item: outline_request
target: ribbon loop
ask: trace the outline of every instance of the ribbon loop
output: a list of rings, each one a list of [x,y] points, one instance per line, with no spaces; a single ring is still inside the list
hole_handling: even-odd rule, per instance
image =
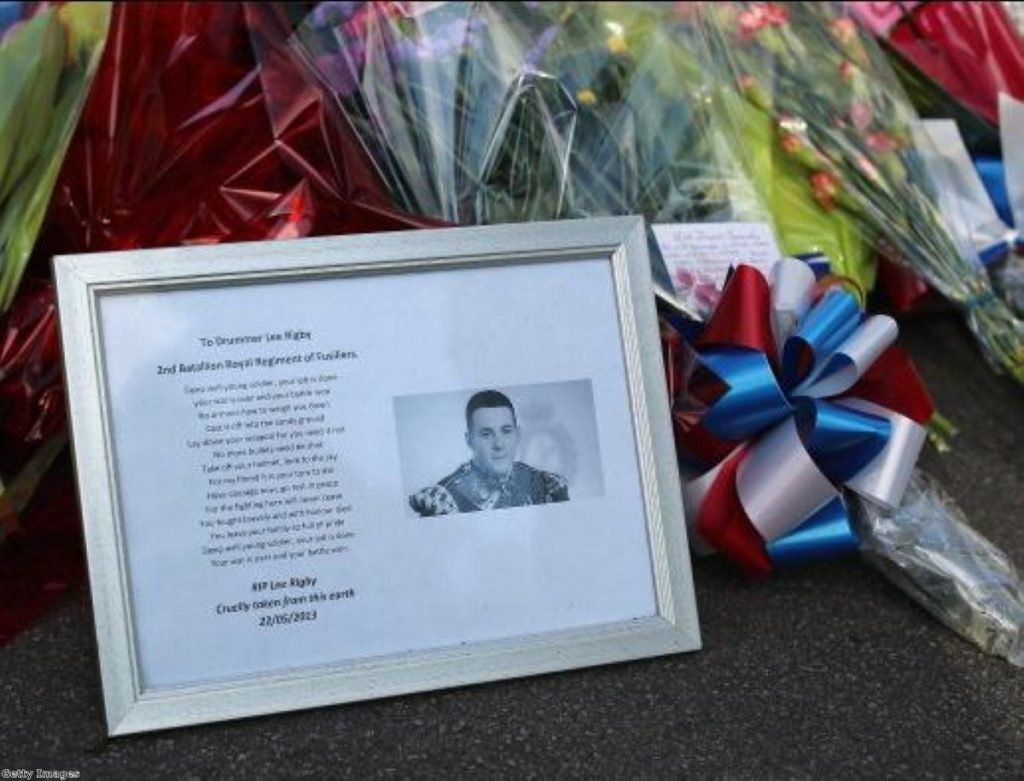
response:
[[[884,315],[874,315],[863,322],[826,360],[819,370],[792,392],[796,395],[805,395],[819,398],[837,395],[851,388],[882,353],[894,343],[898,335],[898,327],[891,317]]]
[[[771,270],[772,324],[777,347],[781,350],[787,339],[792,335],[801,319],[805,316],[811,305],[811,299],[816,280],[815,274],[808,264],[795,258],[782,258]]]
[[[771,363],[777,363],[777,356],[770,318],[770,289],[763,275],[756,268],[741,264],[734,269],[723,291],[716,309],[696,341],[696,347],[743,347],[763,353]]]
[[[808,452],[823,473],[836,483],[844,483],[852,478],[874,460],[885,448],[890,436],[892,426],[887,418],[865,412],[853,407],[818,401],[801,405],[796,417],[797,425]]]
[[[861,399],[850,399],[840,402],[842,406],[869,414],[877,419],[886,419],[890,432],[881,451],[854,475],[844,481],[848,488],[890,509],[898,506],[909,482],[913,469],[927,436],[925,427],[897,412]]]
[[[727,384],[727,390],[711,405],[703,421],[708,430],[722,438],[730,440],[745,439],[784,418],[791,410],[790,405],[778,384],[774,374],[764,354],[745,350],[720,349],[708,350],[702,357],[703,362],[720,378]]]
[[[783,354],[783,379],[785,387],[791,388],[797,385],[817,368],[822,360],[836,350],[859,326],[862,315],[858,301],[851,292],[835,287],[829,290],[821,300],[810,310],[793,335],[785,344]]]
[[[736,477],[736,490],[747,517],[765,541],[771,542],[796,527],[839,494],[832,482],[818,467],[803,445],[793,418],[788,418],[771,430],[754,445],[749,454],[739,465]]]
[[[767,545],[767,554],[776,566],[791,566],[855,552],[859,547],[859,541],[853,529],[848,509],[842,497],[838,497],[822,508],[791,533]]]

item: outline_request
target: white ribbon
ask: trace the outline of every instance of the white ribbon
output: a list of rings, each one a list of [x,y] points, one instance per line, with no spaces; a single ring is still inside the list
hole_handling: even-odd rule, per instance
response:
[[[1024,103],[1004,93],[999,93],[999,106],[1000,129],[1006,185],[1009,204],[1018,232],[1024,233]]]
[[[787,257],[776,262],[771,270],[771,285],[772,327],[777,346],[780,350],[810,307],[812,293],[816,279],[814,272],[807,263],[795,258]]]
[[[800,437],[792,416],[779,424],[756,443],[738,468],[736,482],[738,495],[748,518],[767,543],[783,536],[837,496],[839,492],[828,478],[819,469],[807,451]]]
[[[890,509],[894,509],[899,506],[928,433],[923,426],[901,414],[880,405],[860,399],[842,399],[836,403],[848,408],[886,418],[891,422],[891,433],[885,448],[864,468],[845,484],[851,490]]]
[[[894,319],[886,315],[875,315],[868,318],[826,359],[816,371],[795,389],[794,394],[822,398],[840,394],[853,386],[881,354],[895,342],[898,336],[898,327]]]

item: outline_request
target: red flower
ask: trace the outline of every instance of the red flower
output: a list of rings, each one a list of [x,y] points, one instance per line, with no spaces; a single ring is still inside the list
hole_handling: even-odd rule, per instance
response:
[[[698,16],[699,10],[699,4],[691,0],[677,0],[674,6],[674,13],[677,19],[687,22],[695,20]]]
[[[788,23],[790,16],[788,9],[778,4],[772,3],[759,4],[762,17],[766,20],[766,24],[772,26],[781,27]]]
[[[849,61],[842,61],[838,67],[838,72],[842,81],[847,82],[851,82],[856,71],[856,67]]]
[[[836,206],[836,198],[839,193],[839,181],[834,174],[827,171],[816,171],[809,176],[809,180],[813,197],[826,210],[833,210]]]
[[[801,140],[797,135],[787,133],[782,135],[780,144],[783,150],[787,153],[791,154],[799,151],[803,144]]]

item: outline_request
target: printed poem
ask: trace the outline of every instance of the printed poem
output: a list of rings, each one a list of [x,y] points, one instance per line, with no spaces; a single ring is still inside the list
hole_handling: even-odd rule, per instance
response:
[[[340,447],[346,427],[328,425],[327,416],[338,374],[318,373],[272,380],[188,385],[184,388],[196,410],[200,434],[187,440],[188,447],[201,452],[200,467],[206,484],[204,513],[199,522],[209,540],[201,550],[215,568],[257,564],[270,561],[295,560],[344,552],[355,533],[347,528],[347,516],[351,511],[339,477]]]
[[[252,349],[267,346],[289,348],[313,340],[310,331],[292,330],[277,333],[201,337],[198,347],[210,357],[157,366],[157,374],[176,382],[193,417],[181,440],[195,469],[195,485],[202,500],[197,517],[199,554],[207,566],[226,572],[236,571],[246,578],[246,594],[218,602],[212,609],[218,615],[255,612],[260,627],[318,620],[315,604],[354,598],[355,589],[326,583],[310,573],[315,559],[346,554],[357,535],[349,520],[353,511],[342,477],[346,429],[332,412],[332,404],[347,367],[359,357],[355,351],[306,349],[263,354]]]

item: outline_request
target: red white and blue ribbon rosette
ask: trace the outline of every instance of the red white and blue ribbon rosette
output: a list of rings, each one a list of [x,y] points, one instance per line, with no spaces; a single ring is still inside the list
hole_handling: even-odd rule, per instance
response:
[[[693,475],[682,484],[693,546],[700,552],[721,551],[750,575],[765,576],[777,566],[832,556],[858,548],[845,497],[848,491],[888,508],[898,506],[926,436],[926,425],[935,407],[905,352],[893,346],[899,331],[894,320],[884,315],[866,316],[856,296],[840,285],[822,289],[808,265],[794,259],[782,259],[772,269],[770,282],[759,270],[742,264],[732,272],[714,312],[699,329],[664,324],[662,335],[677,444],[684,470]]]

